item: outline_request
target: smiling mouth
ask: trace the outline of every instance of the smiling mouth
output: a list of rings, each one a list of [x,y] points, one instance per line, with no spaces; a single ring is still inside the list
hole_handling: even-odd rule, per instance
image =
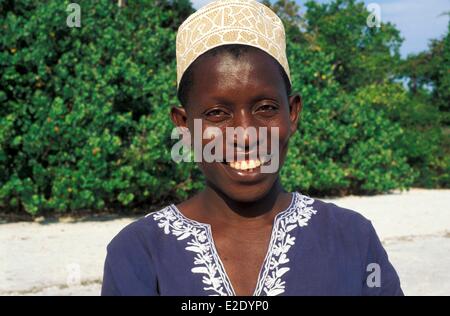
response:
[[[259,168],[262,165],[268,165],[270,162],[270,158],[268,155],[267,157],[263,157],[255,159],[245,160],[239,161],[223,162],[232,169],[239,171],[252,172]]]

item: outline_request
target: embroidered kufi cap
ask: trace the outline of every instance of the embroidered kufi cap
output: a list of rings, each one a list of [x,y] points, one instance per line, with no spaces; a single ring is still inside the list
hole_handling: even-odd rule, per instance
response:
[[[186,19],[178,29],[176,44],[177,72],[177,86],[179,85],[182,77],[188,67],[202,54],[216,47],[231,44],[241,44],[256,47],[264,51],[276,59],[285,71],[290,81],[290,73],[286,53],[285,31],[281,19],[268,7],[254,0],[217,0],[201,8]]]

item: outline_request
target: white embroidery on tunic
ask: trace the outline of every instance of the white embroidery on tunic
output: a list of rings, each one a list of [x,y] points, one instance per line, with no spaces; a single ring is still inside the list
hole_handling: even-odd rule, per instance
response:
[[[254,295],[261,295],[262,289],[265,295],[270,296],[275,296],[285,292],[286,282],[282,280],[282,276],[286,274],[290,269],[286,264],[290,261],[287,255],[291,247],[295,245],[295,237],[289,233],[296,228],[306,226],[311,216],[317,212],[310,206],[314,203],[314,199],[295,193],[294,200],[289,209],[279,214],[275,221],[272,235],[272,239],[269,246],[269,250],[263,266],[262,274],[257,284]]]
[[[203,287],[205,291],[214,291],[216,295],[220,295],[224,296],[233,294],[230,290],[231,287],[226,284],[227,279],[222,275],[218,261],[218,257],[213,254],[211,239],[207,231],[203,225],[179,216],[177,212],[173,208],[169,206],[160,211],[152,214],[154,220],[158,222],[158,226],[163,229],[165,234],[172,234],[177,236],[177,240],[183,240],[192,237],[187,243],[188,246],[184,249],[195,253],[194,265],[197,265],[190,270],[194,273],[204,274],[201,281],[207,286]],[[224,283],[227,288],[226,293],[224,287]]]
[[[234,295],[235,293],[214,245],[210,225],[197,222],[184,217],[174,206],[169,206],[159,211],[151,214],[159,227],[163,229],[165,234],[171,234],[177,237],[177,240],[184,240],[191,237],[184,249],[195,253],[194,267],[190,270],[194,273],[203,274],[202,280],[205,291],[213,291],[213,295]],[[295,243],[295,237],[290,234],[295,228],[307,226],[309,219],[317,212],[312,206],[314,199],[295,192],[291,205],[288,209],[278,214],[275,219],[268,251],[259,276],[254,295],[259,295],[263,293],[268,296],[283,294],[286,288],[286,283],[282,277],[291,269],[285,264],[289,263],[288,252]]]

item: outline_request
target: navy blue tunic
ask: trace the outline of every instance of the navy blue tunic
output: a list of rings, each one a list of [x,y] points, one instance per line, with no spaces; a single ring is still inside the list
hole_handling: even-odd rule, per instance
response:
[[[357,213],[295,192],[290,206],[275,217],[269,247],[259,275],[254,295],[403,295],[398,277],[370,221]],[[102,289],[102,295],[178,295],[182,296],[215,295],[235,295],[233,287],[218,254],[212,235],[210,225],[186,218],[173,204],[159,211],[151,213],[124,228],[110,243],[107,248]]]

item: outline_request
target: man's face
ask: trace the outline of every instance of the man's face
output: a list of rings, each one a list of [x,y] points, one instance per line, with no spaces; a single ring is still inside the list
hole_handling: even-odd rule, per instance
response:
[[[228,53],[204,57],[195,67],[192,86],[189,93],[189,100],[185,108],[172,111],[172,117],[176,124],[188,127],[193,137],[202,137],[194,134],[194,119],[201,119],[203,132],[210,127],[214,127],[221,131],[223,136],[223,162],[207,162],[203,160],[199,164],[208,184],[235,201],[250,202],[260,199],[268,193],[278,178],[279,171],[285,159],[289,139],[296,129],[299,112],[301,111],[301,101],[298,95],[288,97],[281,72],[276,61],[261,51],[253,50],[244,54],[238,59]],[[269,173],[261,172],[261,163],[270,164],[267,157],[261,157],[261,146],[266,146],[268,155],[279,153],[275,170]],[[256,138],[244,132],[241,139],[235,135],[226,135],[229,127],[256,128]],[[226,155],[227,145],[231,150],[233,159]],[[203,147],[212,140],[203,138],[201,142]],[[270,140],[278,131],[278,143]],[[264,135],[262,127],[268,132]]]

